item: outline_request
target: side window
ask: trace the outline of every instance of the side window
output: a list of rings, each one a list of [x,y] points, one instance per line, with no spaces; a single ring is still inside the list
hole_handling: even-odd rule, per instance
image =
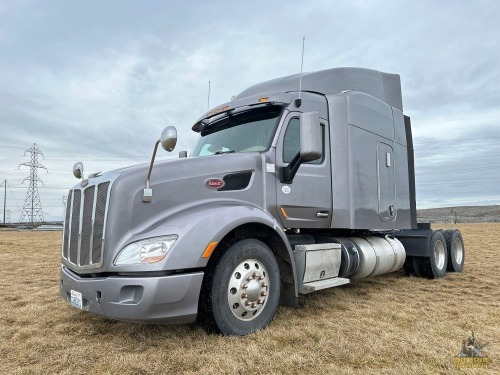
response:
[[[292,118],[289,123],[287,129],[285,133],[283,144],[283,161],[288,164],[293,158],[300,150],[300,122],[298,118]],[[324,124],[321,124],[322,133],[323,153],[323,157],[319,159],[306,163],[307,164],[321,164],[324,159],[324,140],[325,136],[324,131],[325,127]]]

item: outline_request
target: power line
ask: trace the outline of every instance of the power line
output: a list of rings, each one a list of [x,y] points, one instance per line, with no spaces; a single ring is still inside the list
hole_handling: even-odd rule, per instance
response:
[[[416,172],[416,176],[425,176],[444,175],[457,175],[466,173],[469,174],[472,172],[491,171],[500,171],[500,169],[496,168],[479,168],[475,169],[462,169],[455,171],[456,170],[450,171],[420,172]]]
[[[43,186],[43,189],[52,190],[69,190],[72,188],[70,187],[59,187],[53,186],[55,187],[47,186]],[[22,185],[14,185],[14,188],[18,188],[22,187]],[[73,186],[72,184],[71,186]]]
[[[469,148],[490,148],[495,148],[499,146],[500,146],[500,143],[493,143],[489,144],[475,144],[459,145],[447,146],[447,150],[451,150]],[[419,148],[414,150],[416,152],[421,152],[437,150],[443,150],[443,147],[427,147],[423,148]]]
[[[465,155],[460,157],[451,157],[442,155],[422,156],[414,158],[417,160],[420,159],[425,159],[426,162],[430,159],[440,161],[452,160],[459,159],[466,159],[487,158],[496,158],[500,156],[500,155],[496,154],[497,155],[489,155],[469,156]]]
[[[8,184],[8,186],[12,196],[13,197],[17,207],[20,210],[21,209],[18,203],[16,198],[15,197],[13,192],[12,191],[10,184]]]
[[[470,141],[483,140],[500,139],[500,137],[489,137],[487,138],[469,138],[453,139],[447,140],[427,141],[420,141],[416,140],[415,139],[414,144],[421,144],[440,143],[445,143],[461,141]]]

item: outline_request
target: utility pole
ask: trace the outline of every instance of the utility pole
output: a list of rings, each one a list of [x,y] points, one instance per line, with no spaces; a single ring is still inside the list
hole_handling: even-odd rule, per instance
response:
[[[37,170],[41,168],[46,170],[48,169],[38,162],[38,155],[43,155],[36,144],[35,142],[32,147],[24,152],[31,154],[31,161],[18,165],[20,166],[26,166],[30,167],[30,176],[24,179],[23,182],[29,179],[30,184],[19,222],[23,222],[23,218],[27,218],[31,223],[33,228],[35,221],[43,222],[43,213],[37,186],[37,182],[43,183],[41,179],[37,175]]]
[[[3,223],[6,224],[6,195],[7,181],[5,178],[4,185],[4,200],[3,219]]]

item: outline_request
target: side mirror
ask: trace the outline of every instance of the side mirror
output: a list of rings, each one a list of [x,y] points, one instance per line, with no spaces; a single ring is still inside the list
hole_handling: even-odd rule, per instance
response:
[[[162,146],[166,151],[171,152],[175,148],[177,140],[177,131],[175,127],[173,126],[168,126],[163,130],[160,138],[160,142]]]
[[[78,162],[74,164],[73,169],[73,175],[78,179],[84,178],[83,177],[83,163],[79,162]]]
[[[300,159],[304,162],[314,161],[322,157],[322,152],[323,148],[320,121],[318,112],[307,112],[300,114]]]
[[[300,150],[286,167],[281,167],[281,172],[280,181],[283,183],[292,183],[295,176],[299,168],[302,163],[316,160],[322,157],[323,149],[322,132],[318,112],[308,112],[300,114]]]

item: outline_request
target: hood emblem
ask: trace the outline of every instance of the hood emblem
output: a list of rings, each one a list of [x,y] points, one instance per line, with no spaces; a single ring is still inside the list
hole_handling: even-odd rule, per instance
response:
[[[207,188],[214,189],[218,189],[222,188],[225,184],[225,183],[222,179],[218,178],[210,178],[206,180],[205,181],[205,185]]]
[[[81,184],[80,184],[82,188],[85,188],[88,184],[89,183],[88,179],[86,179],[82,181]]]

